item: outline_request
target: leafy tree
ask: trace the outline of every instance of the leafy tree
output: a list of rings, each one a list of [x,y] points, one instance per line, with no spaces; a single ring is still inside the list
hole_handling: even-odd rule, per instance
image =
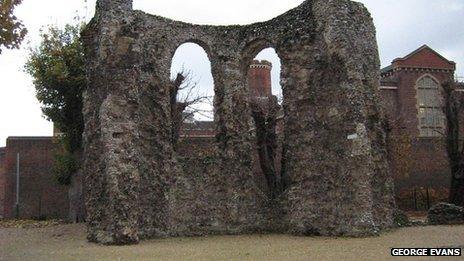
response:
[[[83,105],[82,94],[87,84],[85,64],[84,48],[80,39],[80,32],[84,25],[66,25],[63,30],[53,26],[41,34],[42,42],[37,48],[31,50],[30,55],[25,67],[26,71],[33,77],[37,98],[41,102],[43,114],[56,125],[63,134],[62,141],[65,149],[55,156],[54,172],[59,183],[67,185],[71,183],[73,174],[78,170],[84,125],[82,111]],[[172,116],[174,121],[173,128],[173,144],[177,145],[180,129],[185,117],[199,111],[191,109],[187,111],[191,106],[207,99],[209,97],[194,95],[192,91],[197,84],[192,83],[187,73],[179,73],[176,79],[172,79],[171,98]],[[187,90],[187,95],[181,99],[177,96],[180,90]]]
[[[56,162],[54,171],[57,175],[57,179],[63,184],[70,184],[72,174],[76,169],[76,159],[72,160],[72,155],[78,155],[81,148],[82,133],[84,127],[82,111],[83,104],[82,93],[86,85],[86,79],[84,49],[80,39],[80,32],[83,27],[82,25],[66,25],[64,29],[60,29],[55,26],[50,26],[47,31],[41,33],[42,43],[36,48],[31,50],[25,69],[33,78],[36,91],[36,95],[42,106],[42,110],[47,119],[52,121],[63,134],[62,140],[64,147],[65,153],[61,153],[54,158]]]
[[[78,171],[79,169],[79,164],[77,160],[76,161],[76,156],[70,153],[65,151],[66,152],[58,153],[55,156],[55,160],[53,168],[53,173],[56,180],[59,184],[71,184],[72,180],[72,175]]]
[[[3,48],[10,49],[19,48],[20,43],[22,42],[27,32],[22,23],[13,13],[14,9],[17,5],[21,4],[22,0],[1,0],[0,5],[0,55]]]

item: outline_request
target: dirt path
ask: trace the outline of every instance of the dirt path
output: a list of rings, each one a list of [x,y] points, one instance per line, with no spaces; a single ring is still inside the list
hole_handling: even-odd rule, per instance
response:
[[[179,238],[154,240],[146,241],[134,246],[110,247],[92,244],[85,242],[85,227],[81,225],[61,225],[45,228],[0,228],[0,260],[167,260],[313,260],[381,260],[390,259],[390,247],[432,247],[455,246],[464,247],[464,226],[435,226],[406,228],[387,233],[379,237],[361,239],[343,238],[310,238],[281,235],[222,236],[215,236],[200,238]]]

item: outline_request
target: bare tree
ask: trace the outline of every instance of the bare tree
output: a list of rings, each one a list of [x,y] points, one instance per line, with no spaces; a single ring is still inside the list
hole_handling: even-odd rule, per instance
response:
[[[192,80],[191,73],[180,72],[176,76],[176,78],[171,81],[170,98],[172,124],[172,142],[176,149],[182,126],[187,119],[192,118],[197,114],[205,116],[211,111],[207,110],[203,110],[194,105],[196,105],[203,103],[209,103],[213,99],[209,96],[198,93],[197,83]],[[186,93],[180,97],[180,92]]]
[[[270,193],[271,198],[274,199],[278,197],[283,190],[283,182],[276,168],[276,153],[278,146],[278,140],[276,131],[277,121],[277,117],[281,107],[278,103],[278,100],[276,96],[271,96],[266,99],[252,98],[250,103],[251,107],[252,116],[254,120],[256,129],[256,140],[259,159],[260,167],[265,177]]]

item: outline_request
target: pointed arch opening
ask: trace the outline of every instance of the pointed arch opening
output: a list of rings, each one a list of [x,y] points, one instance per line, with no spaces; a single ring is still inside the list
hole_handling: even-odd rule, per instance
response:
[[[285,186],[284,175],[281,170],[282,168],[284,118],[282,89],[280,81],[281,73],[281,61],[276,51],[269,42],[262,40],[258,40],[248,46],[244,53],[245,64],[247,79],[247,85],[249,92],[249,98],[254,139],[255,139],[254,167],[255,179],[259,187],[268,194],[271,199],[277,198],[283,191]]]
[[[443,109],[444,103],[442,92],[442,88],[438,80],[434,77],[428,74],[425,74],[417,80],[416,84],[417,96],[418,120],[418,126],[420,134],[420,137],[440,137],[444,135],[445,129],[445,117]]]
[[[261,86],[268,89],[270,85],[270,92],[269,94],[276,97],[279,104],[282,104],[283,99],[282,88],[280,81],[281,77],[281,62],[279,57],[275,49],[271,47],[268,47],[259,52],[254,58],[252,64],[250,64],[250,69],[256,61],[266,66],[267,61],[270,66],[270,78],[261,76],[262,82]],[[254,79],[249,79],[249,87],[252,88],[251,85]],[[267,83],[268,78],[270,81],[270,83]],[[258,86],[253,86],[259,88],[259,83]]]

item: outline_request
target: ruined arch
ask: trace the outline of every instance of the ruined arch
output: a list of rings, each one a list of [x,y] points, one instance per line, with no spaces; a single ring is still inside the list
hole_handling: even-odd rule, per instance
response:
[[[242,73],[246,76],[247,85],[249,89],[249,103],[251,114],[250,114],[252,125],[254,146],[253,157],[253,166],[254,178],[260,189],[266,193],[270,199],[274,199],[280,196],[286,188],[287,181],[282,178],[281,163],[284,140],[283,130],[284,122],[284,115],[280,97],[274,93],[275,84],[272,73],[277,68],[274,60],[279,60],[279,67],[278,71],[279,75],[277,85],[280,86],[281,68],[280,67],[280,58],[272,44],[268,41],[264,39],[256,39],[247,44],[242,53],[243,64],[245,64],[247,71]],[[265,59],[257,58],[257,56],[266,50],[272,50],[273,54],[267,54]],[[281,87],[278,93],[282,94]]]
[[[275,44],[268,40],[263,38],[255,39],[247,43],[241,52],[242,66],[242,75],[246,76],[250,65],[253,60],[260,52],[269,48],[272,48],[275,52],[279,60],[280,60],[281,66],[279,74],[280,79],[279,86],[282,82],[282,73],[284,65],[281,57],[282,57],[280,53],[277,49]],[[283,89],[283,86],[280,87]]]
[[[172,64],[172,60],[176,52],[182,45],[190,43],[195,44],[202,48],[206,54],[209,60],[211,61],[212,53],[212,51],[209,45],[203,41],[195,38],[188,38],[190,39],[180,41],[178,44],[173,44],[174,48],[170,51],[171,62]]]
[[[84,96],[84,169],[87,184],[88,236],[90,241],[111,244],[135,243],[142,239],[164,236],[246,233],[261,231],[285,232],[303,235],[330,235],[359,236],[372,235],[393,226],[394,201],[385,148],[385,135],[377,102],[379,77],[379,62],[374,27],[369,13],[361,4],[348,0],[306,0],[298,7],[269,21],[242,26],[219,26],[193,25],[132,10],[132,0],[97,0],[97,16],[83,33],[88,65],[89,86]],[[216,97],[217,153],[206,161],[208,168],[203,168],[201,182],[195,179],[198,175],[187,175],[182,172],[170,141],[170,117],[168,72],[173,53],[179,45],[187,40],[200,41],[210,57]],[[286,134],[285,169],[292,181],[286,192],[271,201],[253,183],[251,153],[254,149],[250,129],[250,112],[245,73],[248,57],[271,44],[278,53],[282,63],[285,103],[285,130]]]
[[[271,72],[271,93],[276,96],[279,97],[279,102],[281,102],[282,96],[281,77],[282,65],[281,60],[276,51],[273,47],[269,47],[269,48],[264,49],[257,54],[256,57],[257,60],[266,60],[271,61],[272,65]]]
[[[183,102],[186,103],[187,109],[194,109],[201,105],[204,107],[209,104],[206,103],[206,97],[214,97],[214,79],[212,73],[210,57],[203,46],[196,43],[200,41],[188,41],[178,46],[171,60],[171,80],[174,80],[178,73],[181,73],[185,79],[178,93],[179,102]],[[213,103],[208,114],[200,118],[206,118],[212,116],[208,119],[213,119]],[[198,115],[194,115],[198,118],[200,113],[198,110]],[[183,57],[177,56],[175,55],[183,55]]]
[[[247,43],[241,52],[243,66],[242,70],[245,75],[247,73],[248,67],[252,61],[255,56],[262,50],[268,48],[274,48],[275,50],[275,45],[270,41],[266,39],[262,38],[258,38],[251,41]]]

